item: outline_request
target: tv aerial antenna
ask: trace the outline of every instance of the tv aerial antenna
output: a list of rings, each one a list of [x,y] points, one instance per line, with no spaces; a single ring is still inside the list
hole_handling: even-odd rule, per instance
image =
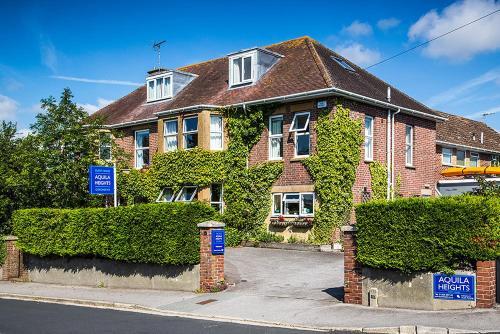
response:
[[[161,45],[167,41],[164,40],[159,42],[154,42],[153,47],[153,49],[157,52],[158,56],[158,68],[161,68]]]

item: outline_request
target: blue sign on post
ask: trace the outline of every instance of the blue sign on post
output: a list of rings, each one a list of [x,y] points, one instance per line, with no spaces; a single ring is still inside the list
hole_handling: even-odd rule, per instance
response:
[[[211,251],[213,255],[217,255],[224,254],[225,233],[225,231],[221,229],[219,230],[212,230],[211,233]]]
[[[89,177],[89,182],[90,194],[97,195],[114,195],[114,168],[112,167],[94,166],[90,166]]]
[[[475,301],[475,276],[471,275],[454,275],[436,274],[436,272],[433,276],[433,293],[434,299],[454,300]]]

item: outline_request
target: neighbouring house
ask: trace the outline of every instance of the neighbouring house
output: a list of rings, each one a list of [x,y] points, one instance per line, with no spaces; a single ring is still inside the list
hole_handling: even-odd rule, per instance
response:
[[[487,126],[485,123],[454,115],[445,113],[440,113],[448,120],[437,124],[436,133],[436,160],[437,165],[436,172],[436,189],[440,195],[454,195],[470,191],[478,185],[473,177],[449,177],[445,178],[440,175],[441,170],[451,167],[477,167],[500,166],[500,134],[495,130]],[[500,178],[488,177],[488,180],[494,181],[500,184]]]
[[[258,143],[252,148],[249,159],[250,166],[268,160],[283,160],[285,170],[271,188],[273,204],[269,216],[293,219],[300,217],[314,217],[316,200],[313,180],[300,160],[314,153],[316,146],[315,125],[320,111],[326,108],[334,109],[337,102],[350,109],[352,117],[362,120],[365,142],[361,149],[361,161],[358,166],[355,184],[352,190],[355,202],[361,202],[371,191],[370,163],[378,161],[387,166],[387,190],[398,182],[400,186],[398,192],[404,196],[435,196],[436,170],[435,162],[437,137],[436,130],[448,117],[431,109],[381,80],[309,37],[303,37],[271,45],[241,50],[220,58],[172,70],[156,69],[148,72],[145,85],[98,111],[96,115],[103,117],[107,126],[121,130],[125,136],[118,143],[133,156],[129,167],[139,169],[149,165],[154,153],[198,147],[209,150],[223,150],[227,148],[225,121],[218,111],[221,107],[272,104],[278,105],[267,121],[267,125]],[[187,186],[178,194],[171,194],[166,190],[165,200],[198,200],[210,202],[221,211],[224,205],[221,184],[203,189]],[[493,140],[486,135],[485,142]],[[306,237],[307,229],[300,235]]]

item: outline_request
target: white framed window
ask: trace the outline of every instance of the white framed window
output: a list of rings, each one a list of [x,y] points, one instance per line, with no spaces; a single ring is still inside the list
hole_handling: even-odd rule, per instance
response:
[[[442,164],[445,165],[452,165],[452,154],[453,156],[452,149],[450,148],[442,147]]]
[[[372,161],[373,159],[373,117],[369,116],[365,116],[365,140],[364,144],[365,156],[365,160],[368,161]]]
[[[253,69],[255,61],[256,53],[251,51],[250,53],[240,54],[229,58],[229,75],[230,81],[229,83],[231,87],[246,84],[252,83],[254,80],[254,73]]]
[[[195,186],[184,186],[180,191],[177,196],[175,200],[175,201],[184,202],[189,202],[193,201],[196,197],[197,193],[197,187]]]
[[[457,150],[456,157],[456,165],[459,166],[465,166],[465,164],[466,152],[462,150]]]
[[[162,190],[159,196],[156,201],[157,202],[171,202],[173,201],[175,197],[175,193],[174,193],[172,188],[171,187],[167,187],[163,189]]]
[[[278,216],[282,214],[282,194],[280,193],[274,193],[273,196],[272,215],[274,216]]]
[[[479,154],[475,152],[471,152],[470,155],[470,161],[469,166],[472,167],[479,167]]]
[[[222,150],[223,148],[223,117],[220,115],[211,115],[210,118],[210,149],[213,150]]]
[[[183,127],[184,147],[186,149],[190,149],[198,146],[198,116],[193,116],[195,117],[188,117],[183,120]]]
[[[154,101],[167,98],[171,98],[173,93],[172,76],[170,75],[164,75],[157,76],[151,77],[147,79],[147,101]]]
[[[413,144],[414,130],[413,126],[409,125],[406,125],[405,134],[406,145],[405,146],[405,153],[406,159],[405,159],[407,167],[408,166],[413,166]]]
[[[102,132],[104,133],[100,133],[99,150],[99,159],[107,161],[111,161],[112,159],[112,137],[111,133],[107,132]]]
[[[221,213],[223,212],[223,185],[221,184],[212,184],[210,190],[211,190],[210,199],[210,205],[216,210]]]
[[[164,122],[164,151],[168,152],[173,151],[175,151],[178,147],[178,123],[177,119],[173,119],[175,120],[168,120]]]
[[[310,112],[301,112],[295,114],[290,127],[290,132],[295,132],[295,157],[302,157],[309,156],[310,152],[310,135],[309,130]]]
[[[272,215],[277,216],[282,215],[290,217],[307,216],[314,216],[314,193],[310,192],[306,192],[302,193],[273,193],[273,210]]]
[[[269,160],[281,160],[283,157],[283,115],[278,115],[276,116],[271,116],[269,119]]]
[[[491,157],[491,161],[490,165],[494,167],[499,167],[500,165],[500,155],[492,155]]]
[[[140,130],[135,132],[135,168],[141,169],[145,166],[149,165],[150,161],[149,152],[149,130]]]

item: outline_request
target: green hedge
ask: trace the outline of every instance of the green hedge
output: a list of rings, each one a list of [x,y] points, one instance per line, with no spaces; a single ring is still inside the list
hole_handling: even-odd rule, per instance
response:
[[[5,241],[3,239],[2,235],[0,235],[0,267],[4,264],[5,258],[7,254],[5,253],[7,253]]]
[[[211,219],[216,215],[215,210],[204,204],[195,202],[187,204],[181,203],[147,204],[114,208],[54,209],[29,209],[16,211],[13,215],[13,233],[19,238],[18,245],[24,252],[40,256],[95,256],[131,262],[182,265],[199,264],[199,231],[196,224]]]
[[[370,267],[396,269],[406,272],[451,270],[457,268],[472,265],[477,260],[494,260],[500,255],[499,243],[500,237],[500,197],[486,199],[479,196],[458,196],[428,199],[422,198],[401,199],[389,202],[383,201],[374,201],[356,206],[356,218],[358,251],[357,258],[360,263]]]

